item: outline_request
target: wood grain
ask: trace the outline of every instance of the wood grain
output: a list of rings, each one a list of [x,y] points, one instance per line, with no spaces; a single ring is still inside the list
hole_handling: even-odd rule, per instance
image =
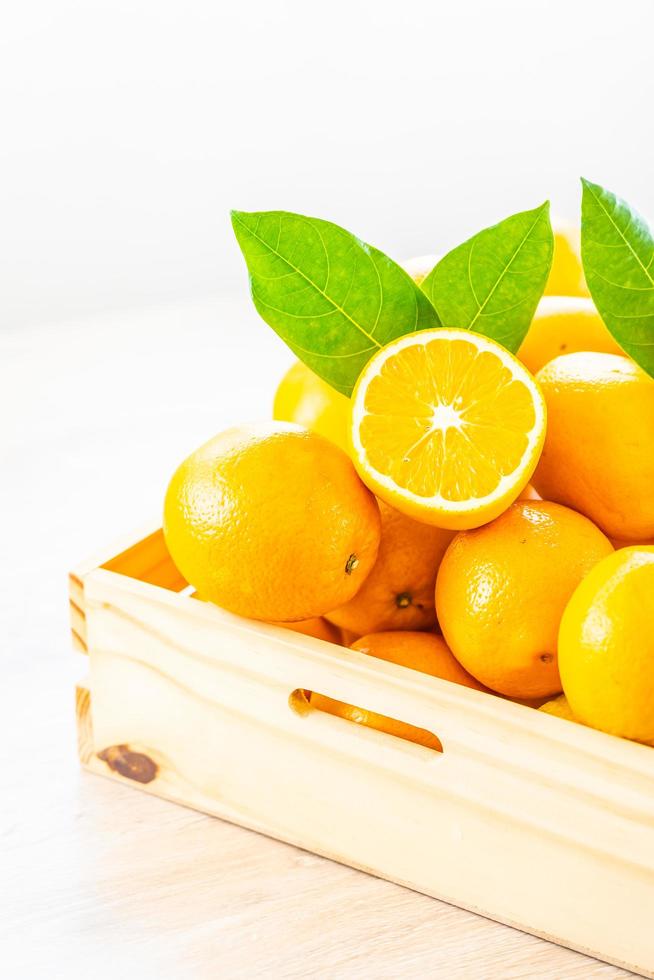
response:
[[[7,980],[138,978],[142,980],[276,980],[280,978],[413,978],[549,980],[622,980],[628,973],[459,909],[243,829],[84,772],[77,761],[72,690],[89,665],[85,657],[71,655],[65,571],[93,548],[103,546],[158,506],[164,484],[180,458],[235,419],[268,416],[275,382],[290,361],[285,348],[240,299],[105,316],[18,331],[0,330],[0,409],[9,429],[3,428],[3,472],[14,475],[0,484],[3,513],[13,515],[3,528],[3,560],[0,564],[0,631],[4,678],[0,688],[2,793],[0,797],[0,961]],[[224,357],[226,325],[230,325],[228,357]]]
[[[651,750],[507,702],[296,633],[235,617],[209,604],[109,570],[106,565],[84,575],[84,590],[90,663],[94,753],[88,768],[397,882],[649,975],[654,974],[654,937],[647,926],[654,899],[654,773]],[[293,694],[300,688],[315,690],[436,733],[444,746],[443,754],[324,714]],[[297,775],[314,771],[322,775],[314,787]],[[133,544],[131,564],[138,564],[138,544]]]

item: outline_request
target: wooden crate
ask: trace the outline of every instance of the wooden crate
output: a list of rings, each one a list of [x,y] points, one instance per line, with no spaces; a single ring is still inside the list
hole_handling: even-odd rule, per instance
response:
[[[89,680],[76,692],[80,758],[87,769],[253,829],[648,976],[654,975],[654,750],[288,630],[242,619],[192,597],[168,556],[161,531],[156,529],[90,562],[70,576],[74,644],[89,653]],[[312,709],[303,694],[310,689],[434,732],[444,746],[441,753]]]

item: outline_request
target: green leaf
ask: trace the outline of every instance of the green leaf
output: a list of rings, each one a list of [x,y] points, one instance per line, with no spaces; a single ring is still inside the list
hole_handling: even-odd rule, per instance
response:
[[[232,216],[233,227],[248,267],[253,300],[259,313],[303,362],[341,393],[349,395],[363,367],[376,351],[392,340],[407,333],[440,325],[436,314],[425,295],[402,268],[378,250],[364,243],[340,227],[327,221],[282,211],[251,213],[233,211]]]
[[[516,214],[493,226],[483,230],[445,255],[421,284],[444,326],[470,329],[493,339],[515,353],[525,336],[545,287],[551,266],[553,251],[553,237],[549,216],[549,201],[538,208]]]
[[[654,377],[654,239],[647,224],[628,204],[605,189],[582,178],[582,260],[589,289],[596,306],[609,331],[620,345],[649,375]]]

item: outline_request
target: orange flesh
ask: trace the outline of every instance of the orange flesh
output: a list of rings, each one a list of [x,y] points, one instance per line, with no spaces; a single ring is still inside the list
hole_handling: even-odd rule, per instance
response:
[[[535,425],[536,417],[531,393],[491,351],[478,351],[474,344],[461,339],[445,343],[435,341],[404,348],[386,361],[367,387],[364,405],[366,414],[361,423],[360,436],[370,463],[377,471],[390,477],[397,486],[425,498],[438,497],[453,502],[485,497],[496,489],[502,477],[510,474],[519,466],[528,446],[528,435]]]

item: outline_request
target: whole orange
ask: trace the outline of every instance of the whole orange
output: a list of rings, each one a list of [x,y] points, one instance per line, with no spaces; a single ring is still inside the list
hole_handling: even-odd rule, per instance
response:
[[[315,709],[356,724],[407,740],[438,751],[442,751],[442,744],[435,734],[427,730],[400,720],[388,717],[372,711],[328,697],[317,692],[307,692],[309,702]]]
[[[654,380],[627,357],[605,353],[574,353],[555,358],[538,373],[537,378],[547,404],[548,426],[543,451],[531,482],[542,497],[573,507],[591,519],[611,538],[638,543],[654,538]]]
[[[348,641],[339,628],[323,617],[316,617],[295,622],[272,622],[271,625],[279,626],[301,634],[310,636],[340,645],[349,645],[356,637]],[[195,592],[192,597],[205,601],[199,593]]]
[[[562,618],[559,635],[559,654],[563,687],[572,712],[579,721],[608,733],[654,745],[654,547],[637,546],[617,551],[600,562],[574,592]]]
[[[475,678],[493,690],[512,697],[535,699],[562,691],[557,661],[557,636],[562,613],[574,589],[595,564],[614,549],[606,537],[590,520],[564,506],[544,501],[516,502],[503,515],[484,527],[458,534],[446,552],[439,571],[436,588],[436,609],[443,635],[455,657]]]
[[[566,720],[573,721],[577,720],[573,714],[565,694],[561,694],[552,700],[547,701],[539,707],[540,711]]]
[[[340,628],[341,638],[341,645],[350,647],[359,637],[358,633]]]
[[[609,332],[590,297],[574,296],[545,296],[540,302],[523,343],[518,351],[517,356],[532,373],[536,373],[547,363],[561,354],[582,351],[595,351],[621,354],[621,349]]]
[[[376,500],[361,482],[346,454],[327,439],[294,425],[278,422],[229,429],[211,440],[186,459],[173,476],[166,495],[164,510],[164,535],[171,556],[183,576],[205,598],[237,614],[267,621],[297,621],[319,616],[352,598],[375,563],[380,538],[380,517]]]
[[[541,500],[541,497],[534,488],[531,483],[528,483],[521,493],[518,498],[520,500]]]
[[[329,622],[323,617],[315,617],[310,619],[304,620],[297,622],[285,622],[275,623],[272,625],[278,625],[298,633],[310,636],[342,646],[342,634],[338,627]]]
[[[381,539],[376,563],[359,591],[347,604],[328,614],[327,618],[338,626],[359,635],[387,630],[415,630],[428,629],[436,624],[434,590],[437,570],[447,547],[454,536],[454,532],[422,524],[379,501],[381,520]]]
[[[289,369],[280,382],[275,395],[273,407],[273,419],[295,423],[314,431],[329,439],[347,452],[350,400],[309,369],[304,363],[298,361]]]
[[[414,669],[456,683],[479,690],[485,689],[462,668],[450,652],[442,638],[433,634],[418,632],[383,632],[362,637],[352,645],[353,649],[374,657]],[[377,730],[441,751],[442,746],[438,737],[433,733],[397,719],[390,718],[367,709],[330,698],[315,691],[309,695],[310,704],[316,709]]]
[[[352,644],[351,648],[383,660],[401,665],[446,680],[479,690],[484,690],[483,686],[463,668],[454,656],[442,637],[432,633],[416,632],[392,632],[386,631],[363,636]]]
[[[631,541],[625,541],[615,538],[610,538],[611,542],[615,550],[623,549],[628,547],[641,546],[651,547],[654,546],[654,539]]]
[[[544,291],[546,295],[585,296],[589,294],[583,271],[580,242],[580,225],[555,217],[552,222],[554,235],[554,251],[551,271]]]

